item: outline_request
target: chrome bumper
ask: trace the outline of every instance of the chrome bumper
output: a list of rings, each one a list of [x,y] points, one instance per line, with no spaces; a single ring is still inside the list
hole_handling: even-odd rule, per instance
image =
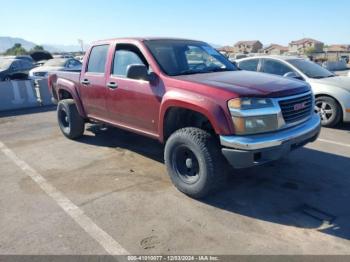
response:
[[[313,137],[320,132],[321,125],[320,124],[320,118],[318,114],[314,114],[310,119],[303,123],[297,126],[284,130],[278,131],[273,133],[261,134],[257,135],[239,136],[220,136],[220,141],[222,146],[235,149],[248,150],[254,150],[275,147],[292,140],[296,142],[304,140]]]
[[[274,161],[286,156],[289,152],[317,139],[321,127],[319,115],[314,114],[309,120],[295,127],[273,133],[247,136],[221,136],[220,138],[222,147],[222,153],[229,163],[235,168],[245,168],[259,165]]]

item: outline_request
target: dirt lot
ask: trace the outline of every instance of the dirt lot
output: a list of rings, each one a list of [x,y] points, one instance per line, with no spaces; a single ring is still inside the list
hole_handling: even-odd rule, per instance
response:
[[[162,146],[153,140],[112,128],[102,129],[98,126],[89,126],[85,136],[80,141],[70,141],[62,136],[56,124],[55,112],[51,107],[44,110],[31,110],[25,112],[11,112],[0,117],[0,254],[119,254],[128,252],[134,254],[331,254],[350,254],[350,126],[345,126],[335,129],[323,129],[318,141],[292,153],[281,161],[262,167],[236,172],[222,192],[203,201],[193,200],[177,191],[170,182],[163,165]]]

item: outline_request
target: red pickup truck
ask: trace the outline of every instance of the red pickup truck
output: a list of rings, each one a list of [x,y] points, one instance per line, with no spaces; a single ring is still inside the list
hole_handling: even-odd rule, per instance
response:
[[[238,70],[236,66],[209,45],[200,41],[177,39],[145,38],[133,38],[131,39],[112,39],[94,43],[85,56],[81,72],[57,72],[49,76],[48,82],[53,98],[58,104],[57,114],[59,126],[65,136],[71,139],[77,139],[83,135],[85,123],[90,121],[104,123],[156,139],[165,144],[164,154],[165,164],[172,181],[179,190],[195,198],[201,198],[216,189],[225,179],[229,164],[235,168],[246,168],[279,159],[290,151],[316,139],[320,131],[320,118],[314,111],[314,98],[308,83],[272,75]]]

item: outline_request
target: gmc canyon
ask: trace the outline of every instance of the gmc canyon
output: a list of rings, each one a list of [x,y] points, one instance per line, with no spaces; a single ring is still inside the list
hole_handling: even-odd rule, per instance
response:
[[[50,74],[48,81],[53,100],[58,103],[57,112],[59,126],[64,135],[70,139],[77,139],[83,135],[85,122],[99,122],[128,130],[156,139],[165,144],[164,153],[165,164],[172,181],[179,190],[194,198],[204,197],[216,189],[225,181],[228,163],[234,168],[247,168],[279,159],[292,150],[315,140],[320,132],[320,118],[314,111],[314,98],[309,85],[305,82],[262,73],[242,71],[209,45],[200,41],[177,39],[147,38],[133,38],[131,39],[113,39],[95,42],[85,55],[81,72],[58,72]]]

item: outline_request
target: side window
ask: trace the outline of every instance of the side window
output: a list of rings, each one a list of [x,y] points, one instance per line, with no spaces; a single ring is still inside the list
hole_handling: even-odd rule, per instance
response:
[[[14,61],[12,64],[11,68],[13,71],[17,71],[20,70],[20,65],[19,61]]]
[[[112,74],[117,76],[126,77],[127,73],[128,66],[134,64],[136,64],[147,65],[144,58],[140,52],[136,47],[125,48],[118,48],[117,46],[117,50],[115,52]]]
[[[282,76],[289,72],[293,72],[293,69],[278,61],[265,59],[263,65],[263,72],[273,74]]]
[[[27,61],[23,61],[23,68],[26,69],[30,69],[32,67],[32,63],[31,63]]]
[[[88,72],[97,73],[104,73],[105,71],[105,69],[107,57],[109,45],[102,45],[100,46],[96,46],[92,48],[89,58],[87,69],[86,71]]]
[[[253,59],[249,60],[246,60],[239,63],[239,65],[238,65],[240,69],[250,71],[257,71],[259,62],[259,59]]]

